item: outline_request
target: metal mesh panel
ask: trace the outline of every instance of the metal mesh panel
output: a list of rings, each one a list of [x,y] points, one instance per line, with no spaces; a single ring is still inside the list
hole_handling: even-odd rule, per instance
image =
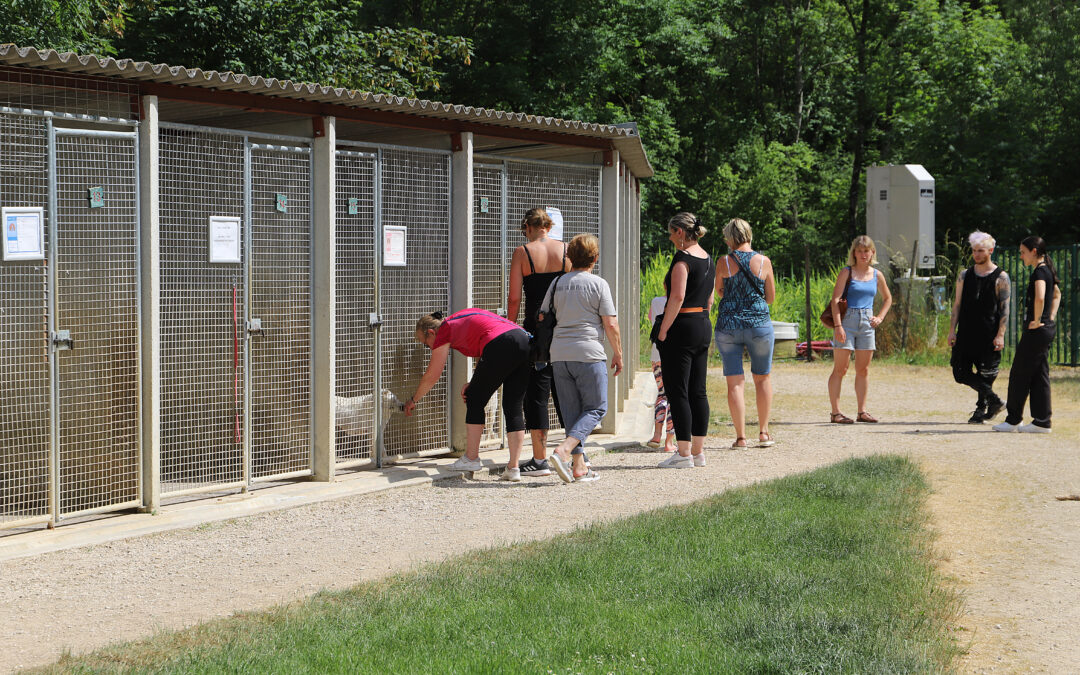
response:
[[[509,257],[505,254],[503,229],[504,225],[502,190],[503,167],[474,165],[473,248],[473,306],[495,312],[506,307],[507,291],[505,284],[508,273]],[[482,442],[501,440],[504,423],[499,391],[495,393],[487,407],[486,422]]]
[[[43,261],[0,262],[0,304],[5,310],[0,315],[0,362],[4,376],[0,380],[0,396],[4,402],[0,412],[0,525],[48,514],[49,413],[50,409],[47,310],[47,268]],[[47,139],[44,119],[0,114],[0,192],[4,206],[47,207],[48,195]]]
[[[242,263],[209,263],[208,226],[210,216],[244,217],[244,140],[240,137],[164,128],[160,132],[160,201],[161,357],[160,472],[162,493],[237,482],[242,479],[243,366],[245,285]]]
[[[373,396],[375,368],[374,333],[369,324],[370,314],[375,311],[375,186],[376,156],[356,153],[338,153],[336,161],[336,385],[336,458],[340,462],[373,457],[376,435],[374,426],[376,401]],[[350,200],[355,200],[351,209],[357,213],[350,213]]]
[[[311,470],[311,307],[310,274],[311,200],[310,196],[311,158],[309,153],[262,149],[251,149],[251,317],[261,319],[263,332],[254,336],[249,344],[251,363],[250,381],[252,478],[260,478]],[[286,211],[278,210],[278,194],[287,197]]]
[[[564,223],[564,240],[568,241],[577,234],[590,233],[600,237],[600,168],[507,161],[507,207],[510,220],[522,217],[531,207],[557,207],[562,212]],[[508,261],[515,247],[524,243],[524,239],[510,227],[505,256]],[[553,401],[549,400],[549,424],[551,429],[560,429],[559,422]],[[601,258],[605,242],[601,241]]]
[[[138,84],[118,79],[95,78],[27,68],[0,67],[0,107],[6,107],[19,111],[28,110],[66,115],[79,118],[107,118],[133,120],[138,118]]]
[[[429,359],[428,350],[414,340],[415,323],[422,314],[437,310],[446,311],[449,297],[450,166],[448,156],[438,153],[386,149],[381,152],[381,204],[383,225],[407,226],[406,267],[382,267],[381,308],[383,322],[380,353],[383,385],[404,400],[413,393]],[[412,417],[392,416],[385,435],[385,450],[388,456],[448,447],[448,410],[446,372],[420,403]]]
[[[56,139],[57,192],[56,287],[56,328],[70,330],[74,349],[57,352],[57,370],[60,468],[59,509],[62,514],[133,502],[140,497],[139,408],[137,171],[134,139],[106,138],[60,135]],[[88,187],[104,187],[104,207],[90,208]]]

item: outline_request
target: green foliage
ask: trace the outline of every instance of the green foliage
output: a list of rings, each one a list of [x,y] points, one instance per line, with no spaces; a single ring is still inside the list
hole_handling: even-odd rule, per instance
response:
[[[879,456],[846,461],[831,467],[738,490],[684,506],[661,509],[621,521],[590,526],[553,539],[470,554],[409,574],[264,612],[243,615],[61,661],[63,672],[111,672],[122,667],[158,672],[365,672],[392,673],[555,672],[623,673],[812,672],[948,672],[961,649],[950,631],[959,617],[960,600],[937,571],[924,508],[929,486],[909,459]]]
[[[83,53],[116,54],[114,42],[123,32],[126,19],[124,12],[127,3],[123,0],[7,0],[0,4],[0,42]]]

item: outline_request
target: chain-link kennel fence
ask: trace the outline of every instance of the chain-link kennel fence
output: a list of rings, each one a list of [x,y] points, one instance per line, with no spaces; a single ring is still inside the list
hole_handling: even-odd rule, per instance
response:
[[[381,386],[404,400],[414,392],[429,359],[429,351],[415,340],[415,322],[424,313],[449,310],[449,283],[451,198],[450,157],[449,152],[387,148],[379,148],[379,167],[380,232],[384,238],[391,232],[404,237],[404,265],[382,255],[379,269],[379,313],[382,322],[377,355]],[[438,382],[419,404],[411,417],[393,414],[385,426],[384,449],[388,457],[450,448],[448,367]]]
[[[301,141],[163,123],[160,133],[161,235],[161,491],[166,495],[247,485],[251,482],[312,473],[311,439],[311,149]]]

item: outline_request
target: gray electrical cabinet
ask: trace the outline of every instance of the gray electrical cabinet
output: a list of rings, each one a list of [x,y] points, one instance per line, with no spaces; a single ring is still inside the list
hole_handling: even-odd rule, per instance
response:
[[[866,169],[867,201],[867,234],[874,239],[880,261],[894,260],[900,268],[907,268],[917,240],[916,269],[931,269],[935,267],[935,181],[922,165],[903,165],[871,166]]]

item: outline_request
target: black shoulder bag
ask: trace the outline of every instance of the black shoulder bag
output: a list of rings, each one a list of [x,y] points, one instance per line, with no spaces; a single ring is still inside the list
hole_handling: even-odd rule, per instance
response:
[[[557,320],[554,304],[554,297],[557,285],[563,274],[559,274],[552,283],[550,290],[550,298],[546,311],[543,302],[536,315],[534,333],[532,337],[530,348],[530,358],[537,365],[544,364],[541,368],[546,366],[550,361],[550,349]]]

